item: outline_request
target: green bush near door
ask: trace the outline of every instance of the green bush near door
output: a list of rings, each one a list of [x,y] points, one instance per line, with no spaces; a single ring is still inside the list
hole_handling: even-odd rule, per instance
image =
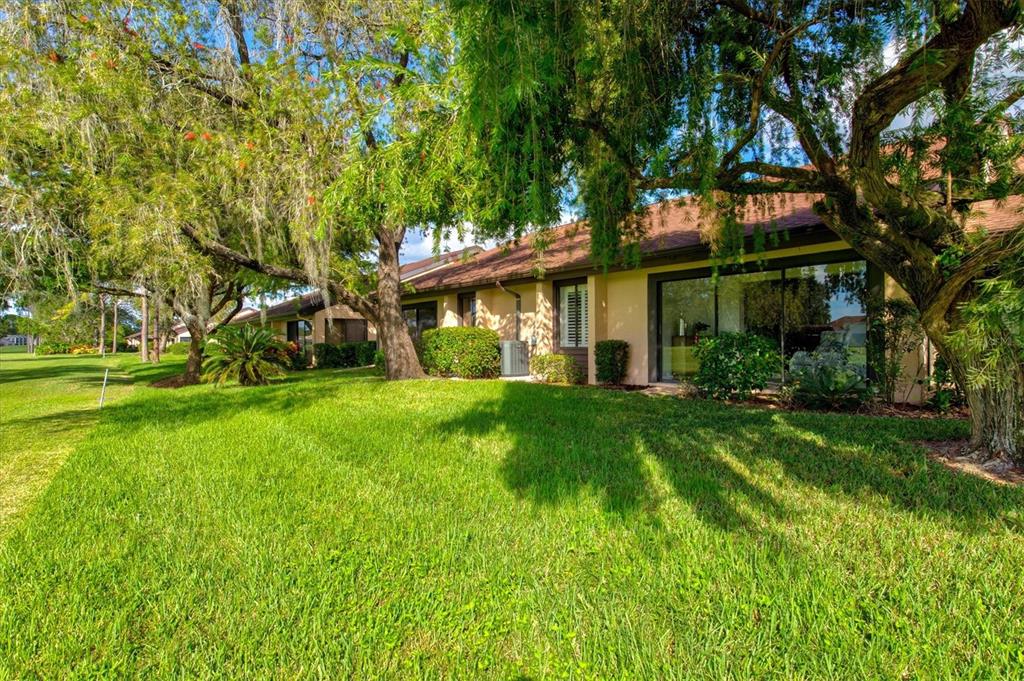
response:
[[[622,383],[626,375],[629,356],[629,343],[623,340],[603,340],[597,342],[595,346],[595,362],[596,378],[599,383],[617,385]]]
[[[703,394],[714,399],[747,398],[753,390],[765,389],[768,383],[782,368],[782,358],[773,342],[761,336],[747,333],[723,333],[719,335],[701,338],[695,349],[695,355],[700,365],[693,381]]]
[[[530,374],[541,382],[561,384],[575,384],[582,383],[584,379],[583,373],[577,365],[574,358],[568,355],[560,354],[539,354],[531,358],[529,364]]]
[[[493,330],[476,327],[447,327],[425,330],[422,335],[422,361],[424,370],[431,375],[467,378],[490,378],[497,377],[501,371],[500,359],[499,334]]]
[[[337,344],[321,343],[313,345],[313,350],[315,363],[318,368],[350,368],[368,366],[374,364],[377,347],[376,341],[358,341]]]

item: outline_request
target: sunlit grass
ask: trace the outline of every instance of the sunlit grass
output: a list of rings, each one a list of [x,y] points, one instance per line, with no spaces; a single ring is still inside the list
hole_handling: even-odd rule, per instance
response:
[[[566,388],[518,383],[427,381],[387,384],[365,372],[307,372],[264,388],[198,386],[174,391],[143,387],[104,409],[103,417],[0,545],[0,676],[292,677],[675,677],[1008,678],[1024,670],[1024,492],[960,475],[929,462],[909,440],[964,436],[965,423],[779,413],[587,388]],[[131,368],[149,381],[174,368]]]
[[[113,357],[102,359],[96,356],[35,357],[24,352],[24,346],[3,347],[0,358],[0,537],[15,516],[33,496],[43,489],[62,464],[67,455],[97,421],[100,393],[105,369],[112,369],[105,398],[111,403],[123,396],[129,388],[127,376],[120,371]]]

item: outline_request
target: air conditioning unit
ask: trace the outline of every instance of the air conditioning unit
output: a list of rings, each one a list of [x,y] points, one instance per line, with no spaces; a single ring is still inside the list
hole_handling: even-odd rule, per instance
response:
[[[509,341],[500,341],[501,361],[501,375],[511,377],[528,375],[529,371],[528,366],[528,354],[527,343],[524,341]]]

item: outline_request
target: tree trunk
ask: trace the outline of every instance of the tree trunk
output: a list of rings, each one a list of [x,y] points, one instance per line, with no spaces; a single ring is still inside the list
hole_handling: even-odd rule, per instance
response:
[[[936,333],[933,328],[926,328],[928,335],[949,367],[956,381],[963,389],[970,411],[972,433],[969,445],[962,455],[993,469],[1007,468],[1012,462],[1024,466],[1024,366],[1004,366],[997,374],[1008,378],[996,382],[992,381],[980,385],[971,379],[978,367],[971,365],[975,360],[950,348],[947,336],[943,333]]]
[[[104,297],[101,293],[98,297],[99,313],[100,317],[99,322],[99,336],[98,349],[100,356],[105,356],[106,348],[106,314]]]
[[[149,320],[148,297],[146,294],[141,297],[141,324],[140,347],[140,356],[142,362],[149,362]]]
[[[118,325],[118,299],[114,297],[113,302],[112,336],[111,353],[116,355],[117,349]]]
[[[159,323],[160,309],[159,301],[155,306],[153,321],[153,329],[154,343],[152,357],[152,361],[159,364],[160,358],[160,327]]]
[[[425,375],[420,364],[402,312],[398,250],[401,240],[393,233],[382,230],[377,236],[379,242],[377,300],[378,319],[374,320],[377,327],[378,340],[386,360],[386,376],[388,380],[396,380],[421,378]]]
[[[203,356],[203,340],[204,330],[197,328],[193,329],[190,325],[189,329],[191,338],[186,364],[185,370],[182,381],[184,385],[193,385],[199,382],[201,372]]]

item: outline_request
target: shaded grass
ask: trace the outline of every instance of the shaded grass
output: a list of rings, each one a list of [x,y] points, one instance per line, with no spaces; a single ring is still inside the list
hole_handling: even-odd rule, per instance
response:
[[[7,352],[12,348],[4,348],[0,362],[0,537],[24,506],[45,487],[72,450],[95,424],[99,416],[98,403],[105,368],[111,370],[106,396],[108,402],[115,401],[127,393],[130,387],[128,376],[121,372],[113,358],[102,359],[94,355],[39,357],[22,352]]]
[[[304,372],[262,389],[192,387],[171,391],[141,387],[111,408],[0,548],[0,668],[13,676],[94,675],[192,676],[665,677],[1007,678],[1024,670],[1020,641],[1024,639],[1024,490],[1004,488],[933,465],[909,440],[963,437],[965,423],[764,411],[610,391],[513,383],[428,381],[387,384],[365,372]],[[148,382],[175,369],[168,365],[131,369]]]

